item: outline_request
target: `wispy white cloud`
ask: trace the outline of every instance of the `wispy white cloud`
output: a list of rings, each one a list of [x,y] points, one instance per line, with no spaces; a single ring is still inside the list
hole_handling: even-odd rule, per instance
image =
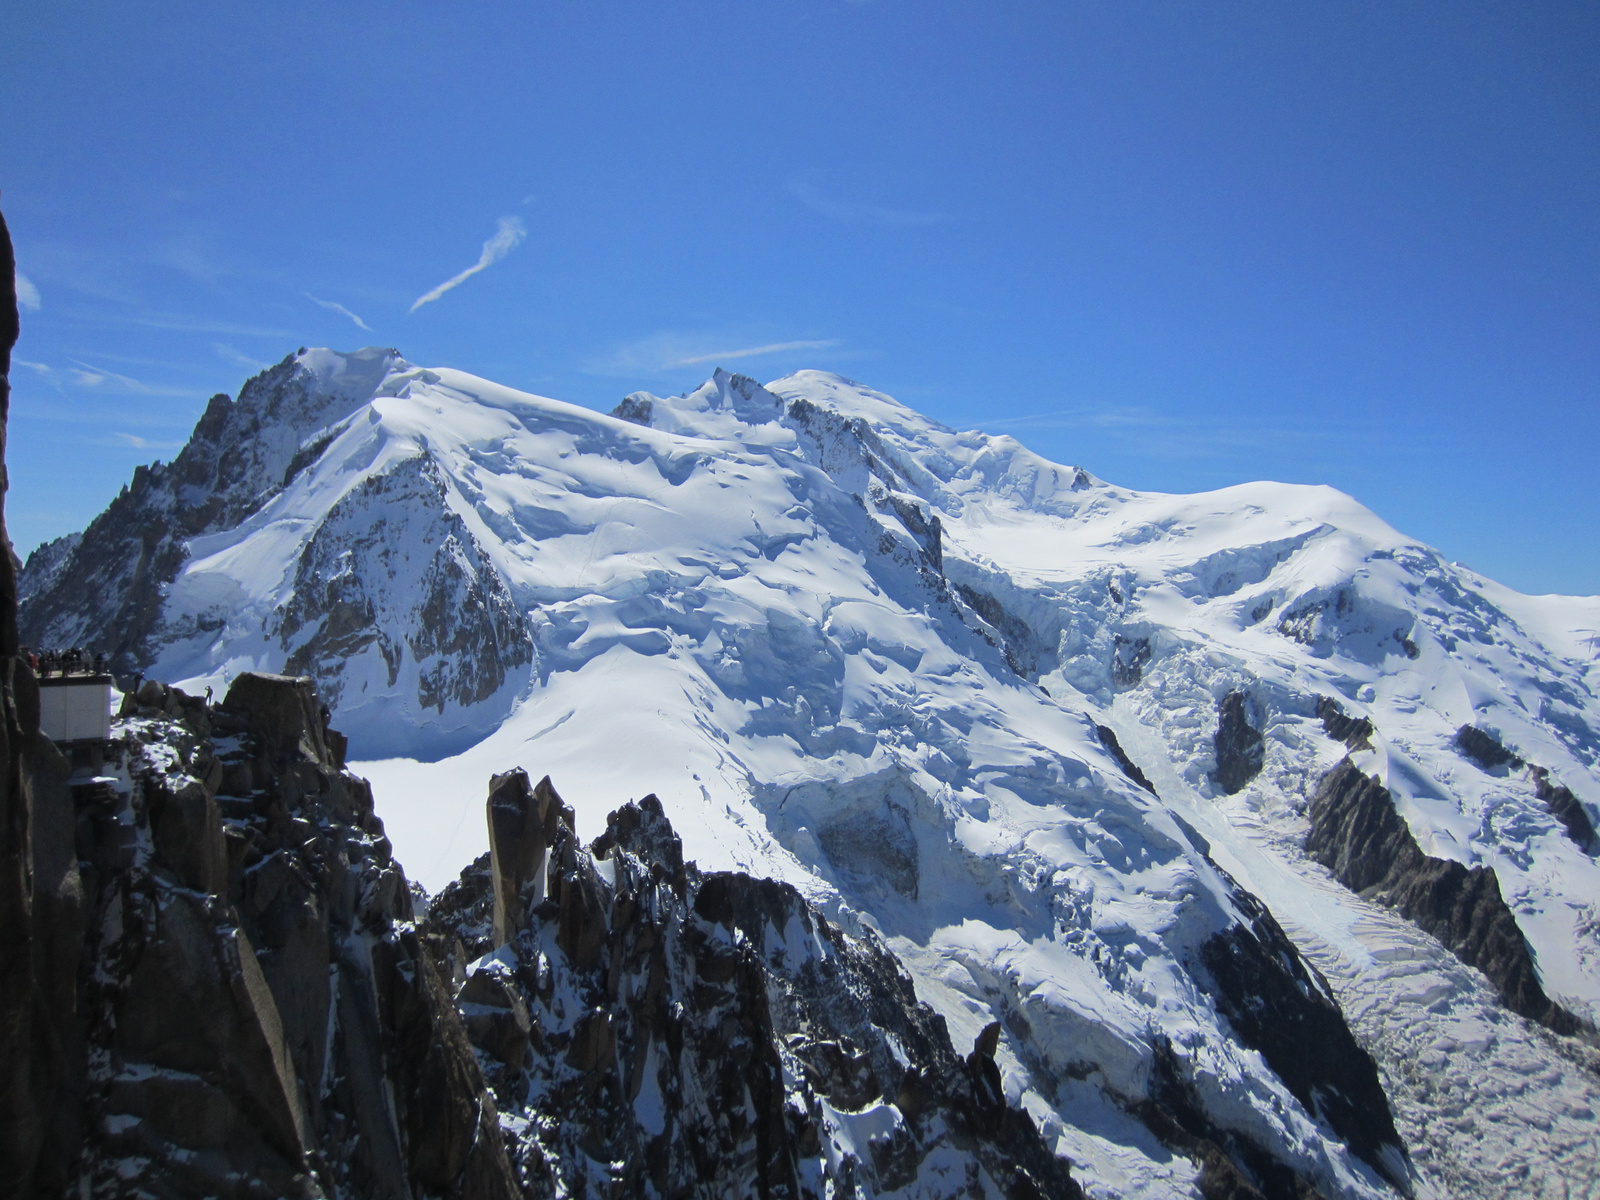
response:
[[[412,305],[409,312],[413,313],[424,305],[436,300],[469,278],[501,260],[514,250],[526,237],[526,228],[521,219],[515,216],[506,216],[499,219],[497,231],[483,246],[478,262],[437,286],[418,298]]]
[[[812,339],[765,343],[724,350],[713,349],[719,345],[738,344],[734,338],[714,335],[661,332],[623,345],[604,359],[590,363],[585,369],[590,374],[623,377],[660,374],[682,368],[714,363],[724,363],[767,355],[799,351],[828,349],[843,344],[837,339]]]
[[[277,339],[291,338],[296,335],[290,330],[209,321],[168,314],[155,313],[134,315],[120,314],[84,319],[85,324],[129,325],[166,331],[197,333],[241,337],[257,337]]]
[[[910,227],[942,224],[954,220],[951,214],[934,211],[910,210],[840,200],[823,192],[810,177],[801,176],[790,180],[787,186],[790,193],[815,212],[834,220],[847,223]]]
[[[173,441],[156,441],[133,434],[121,431],[111,431],[112,444],[117,444],[143,450],[164,450],[181,448],[184,443]]]
[[[339,303],[318,298],[306,291],[305,296],[314,303],[324,308],[349,318],[356,326],[365,331],[372,332],[371,327],[359,316]]]
[[[13,358],[13,363],[33,370],[44,376],[50,376],[54,374],[53,369],[47,364]]]
[[[73,360],[73,366],[67,368],[65,373],[70,383],[78,387],[106,394],[126,394],[131,393],[154,397],[173,397],[186,398],[202,396],[209,393],[190,388],[178,388],[162,385],[152,385],[135,378],[80,360]]]
[[[750,358],[789,351],[830,348],[839,344],[837,339],[805,340],[773,343],[741,349],[711,352],[693,355],[662,364],[665,368],[677,367]]]
[[[42,302],[40,294],[36,286],[18,270],[14,276],[18,304],[21,309],[32,311],[37,311],[41,308]]]
[[[147,393],[152,390],[141,381],[79,360],[74,360],[75,365],[68,370],[77,384],[87,387],[98,387],[108,382],[136,392]]]

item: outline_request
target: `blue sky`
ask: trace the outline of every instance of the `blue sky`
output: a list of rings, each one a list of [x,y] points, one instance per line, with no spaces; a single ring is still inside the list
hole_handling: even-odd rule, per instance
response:
[[[989,428],[1125,486],[1183,492],[1259,478],[1334,484],[1452,557],[1524,591],[1600,592],[1600,8],[1587,3],[1073,3],[798,0],[654,3],[129,5],[17,0],[0,39],[0,187],[29,295],[13,378],[8,521],[20,551],[87,523],[142,462],[174,455],[209,397],[302,345],[394,345],[416,363],[450,366],[606,410],[630,390],[683,391],[719,365],[767,379],[807,365],[849,374],[955,426]]]

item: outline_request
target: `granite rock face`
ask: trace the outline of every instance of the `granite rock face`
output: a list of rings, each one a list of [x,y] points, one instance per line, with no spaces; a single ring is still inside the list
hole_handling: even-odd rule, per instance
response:
[[[73,802],[68,787],[69,765],[38,727],[38,685],[27,663],[13,654],[0,657],[3,706],[0,710],[0,963],[0,1163],[0,1196],[58,1195],[66,1186],[79,1140],[86,1066],[78,984],[82,961],[85,899],[74,846]]]
[[[493,780],[489,806],[496,847],[435,900],[422,927],[444,976],[464,976],[457,998],[505,1116],[512,1152],[530,1195],[786,1196],[871,1195],[943,1196],[1076,1197],[1082,1194],[1025,1113],[1007,1104],[994,1061],[998,1024],[964,1057],[951,1045],[943,1020],[918,1000],[904,968],[876,938],[846,936],[788,885],[735,873],[704,874],[683,860],[681,845],[654,796],[612,812],[605,832],[587,849],[578,842],[571,815],[546,778],[536,788],[518,772]],[[503,848],[536,845],[554,815],[543,894],[530,890]],[[531,837],[502,836],[501,829],[538,831]]]
[[[83,899],[74,850],[67,762],[39,730],[39,690],[31,669],[18,655],[16,588],[11,545],[0,513],[0,1165],[0,1196],[58,1195],[65,1189],[78,1139],[85,1071],[83,1042],[77,1016],[77,985],[82,943]],[[0,465],[3,461],[10,394],[10,356],[19,332],[14,255],[7,225],[0,215]]]
[[[533,789],[525,772],[516,770],[491,779],[488,809],[491,866],[494,884],[494,937],[496,945],[507,943],[528,926],[528,909],[544,900],[546,859],[562,823],[572,830],[573,811],[563,804],[547,777]]]
[[[412,925],[412,892],[391,854],[366,783],[341,769],[343,747],[308,679],[245,674],[218,707],[151,681],[125,700],[101,774],[63,794],[84,912],[74,993],[68,1000],[83,1069],[59,1073],[77,1106],[55,1124],[78,1140],[47,1163],[58,1185],[23,1188],[16,1195],[287,1197],[478,1197],[510,1200],[519,1193],[500,1139],[499,1120],[451,996]]]

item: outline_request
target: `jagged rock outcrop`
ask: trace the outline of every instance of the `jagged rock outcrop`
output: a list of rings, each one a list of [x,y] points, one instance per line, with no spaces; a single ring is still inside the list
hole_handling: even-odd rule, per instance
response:
[[[488,807],[491,867],[494,887],[494,936],[496,945],[507,943],[528,926],[528,909],[544,900],[546,855],[555,841],[558,824],[572,825],[572,811],[564,806],[547,777],[531,790],[526,772],[515,770],[491,779]]]
[[[1520,757],[1504,747],[1495,736],[1472,725],[1463,725],[1457,731],[1454,742],[1457,749],[1484,770],[1491,771],[1503,767],[1521,768],[1524,764]]]
[[[1536,796],[1545,803],[1551,812],[1562,824],[1569,838],[1587,852],[1593,854],[1600,843],[1594,826],[1583,804],[1567,786],[1552,782],[1547,768],[1530,765],[1529,772],[1534,784]]]
[[[1370,720],[1364,717],[1353,718],[1346,714],[1338,703],[1330,697],[1318,696],[1315,712],[1322,724],[1324,731],[1329,738],[1342,742],[1352,751],[1372,748],[1370,740],[1374,728]]]
[[[1392,907],[1442,942],[1464,962],[1482,971],[1498,989],[1502,1002],[1513,1011],[1565,1035],[1579,1031],[1580,1021],[1545,994],[1527,944],[1502,896],[1494,870],[1426,856],[1394,807],[1388,790],[1345,758],[1323,778],[1311,802],[1306,854],[1329,869],[1346,887]]]
[[[1095,724],[1097,737],[1111,754],[1124,774],[1132,781],[1154,794],[1155,789],[1143,772],[1124,751],[1114,731],[1106,725]]]
[[[1224,696],[1219,706],[1218,726],[1214,739],[1216,766],[1213,779],[1228,794],[1235,794],[1260,773],[1264,760],[1264,743],[1262,732],[1251,721],[1251,701],[1244,692],[1232,691]]]
[[[997,1024],[963,1058],[952,1048],[943,1019],[917,1000],[908,974],[875,936],[848,937],[787,884],[736,873],[702,873],[683,859],[681,844],[654,795],[611,813],[605,832],[585,850],[548,778],[533,788],[519,771],[492,781],[489,818],[496,828],[539,831],[531,838],[495,836],[503,847],[537,845],[555,815],[544,897],[531,893],[507,853],[481,859],[431,905],[423,929],[446,975],[475,958],[457,994],[479,1053],[517,1132],[512,1149],[531,1194],[687,1196],[966,1195],[976,1188],[1010,1197],[1082,1195],[1026,1114],[1007,1104],[994,1061]],[[514,899],[528,907],[521,919],[498,916]]]

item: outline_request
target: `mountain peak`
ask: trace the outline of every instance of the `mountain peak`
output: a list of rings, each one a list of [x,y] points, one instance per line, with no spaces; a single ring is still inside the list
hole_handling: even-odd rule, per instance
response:
[[[326,348],[303,349],[291,358],[316,381],[317,390],[330,395],[338,395],[344,398],[367,398],[374,394],[389,375],[411,369],[411,364],[404,359],[398,349],[370,346],[353,351],[341,352]]]
[[[1334,998],[1380,1063],[1402,1137],[1425,1138],[1454,1112],[1487,1111],[1484,1162],[1540,1164],[1593,1133],[1568,1114],[1600,1107],[1600,1084],[1514,1021],[1469,950],[1490,926],[1529,994],[1584,1024],[1600,1021],[1600,957],[1592,953],[1600,868],[1560,816],[1600,813],[1600,679],[1573,632],[1595,627],[1592,602],[1518,597],[1475,580],[1330,489],[1254,483],[1193,496],[1121,490],[996,435],[950,429],[890,397],[826,372],[803,371],[765,385],[725,370],[678,398],[633,393],[611,418],[448,370],[421,370],[376,347],[348,355],[306,350],[256,378],[162,471],[148,471],[80,537],[24,570],[23,636],[34,645],[105,647],[128,669],[203,690],[248,669],[312,675],[375,784],[395,848],[430,888],[487,847],[461,815],[485,774],[514,768],[572,781],[584,823],[653,791],[700,867],[785,879],[847,929],[881,928],[963,1046],[981,1035],[1007,1094],[1025,1093],[1066,1153],[1121,1194],[1153,1200],[1181,1190],[1140,1120],[1143,1102],[1181,1103],[1188,1138],[1259,1147],[1326,1196],[1376,1198],[1406,1170],[1397,1145],[1356,1118],[1383,1114],[1383,1097],[1340,1084],[1339,1061],[1359,1062],[1346,1033],[1301,1056],[1294,1029],[1342,1029]],[[1360,809],[1392,835],[1377,866],[1360,857],[1328,814]],[[1441,927],[1439,881],[1466,878],[1484,915]],[[1484,771],[1459,748],[1470,724],[1525,765]],[[1373,902],[1350,859],[1381,874],[1396,904]],[[1541,1128],[1509,1105],[1539,1105]]]

